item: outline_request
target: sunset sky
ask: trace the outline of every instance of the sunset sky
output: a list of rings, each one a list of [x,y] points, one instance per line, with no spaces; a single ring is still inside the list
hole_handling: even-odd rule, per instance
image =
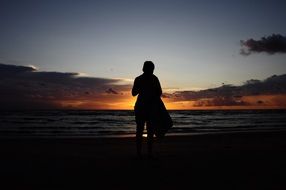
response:
[[[130,93],[134,78],[142,73],[142,68],[144,60],[152,60],[155,64],[155,74],[160,80],[164,93],[164,101],[169,109],[210,109],[286,108],[286,24],[286,0],[280,0],[227,0],[223,1],[201,0],[146,0],[142,1],[132,0],[101,0],[2,0],[0,4],[0,21],[1,25],[0,36],[0,101],[3,109],[44,109],[48,108],[97,109],[132,109],[135,100]]]

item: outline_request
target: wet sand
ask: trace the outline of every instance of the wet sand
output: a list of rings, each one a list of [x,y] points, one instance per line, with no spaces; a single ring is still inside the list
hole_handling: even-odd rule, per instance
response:
[[[57,139],[53,138],[47,139],[0,139],[0,171],[1,187],[8,186],[14,189],[68,189],[72,188],[83,189],[144,189],[148,188],[165,189],[286,189],[286,132],[252,132],[250,133],[222,134],[168,137],[154,143],[155,159],[148,159],[146,155],[146,143],[144,147],[143,159],[138,159],[135,154],[135,138],[110,138],[94,139],[90,138],[66,139]]]

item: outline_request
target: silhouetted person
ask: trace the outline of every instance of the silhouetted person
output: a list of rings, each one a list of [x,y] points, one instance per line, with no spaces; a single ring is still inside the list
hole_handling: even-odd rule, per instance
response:
[[[152,149],[154,133],[154,126],[151,125],[150,118],[150,113],[152,106],[156,104],[160,99],[161,94],[162,96],[162,90],[158,79],[153,73],[155,67],[152,61],[145,61],[143,67],[143,74],[135,78],[134,83],[132,90],[132,95],[134,96],[138,95],[137,100],[135,106],[135,117],[137,126],[136,130],[136,134],[137,156],[141,156],[143,133],[145,124],[146,122],[147,133],[147,137],[148,155],[152,158]]]

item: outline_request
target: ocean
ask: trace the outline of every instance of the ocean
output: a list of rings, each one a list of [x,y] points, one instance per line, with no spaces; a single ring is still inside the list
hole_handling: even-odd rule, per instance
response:
[[[98,137],[129,137],[135,136],[136,125],[133,111],[105,111],[83,110],[51,110],[47,111],[0,111],[0,138],[13,137]],[[273,131],[286,130],[286,110],[199,110],[181,111],[169,111],[175,125],[169,131],[166,135],[193,135],[211,133],[261,131]]]

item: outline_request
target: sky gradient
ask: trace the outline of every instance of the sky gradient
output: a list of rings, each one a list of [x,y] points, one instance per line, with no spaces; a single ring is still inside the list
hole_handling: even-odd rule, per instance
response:
[[[74,75],[107,80],[116,80],[116,84],[92,91],[95,96],[70,99],[65,96],[60,98],[64,107],[80,105],[79,101],[88,101],[77,107],[96,109],[122,108],[131,109],[134,100],[129,93],[134,78],[142,73],[142,65],[145,60],[152,60],[155,64],[155,75],[159,77],[163,89],[171,98],[165,100],[170,108],[182,108],[167,103],[177,101],[170,94],[186,91],[196,91],[217,88],[227,84],[242,86],[245,81],[252,79],[264,80],[274,75],[282,75],[286,73],[286,54],[282,52],[270,54],[266,52],[254,52],[248,55],[241,55],[241,41],[252,39],[257,40],[275,34],[286,35],[286,2],[277,0],[267,1],[260,0],[252,1],[218,1],[204,0],[200,1],[184,0],[109,1],[73,0],[25,1],[5,0],[0,2],[0,21],[1,25],[0,38],[0,62],[6,65],[31,66],[38,68],[28,72],[74,73]],[[185,109],[192,108],[194,99],[180,99],[184,104]],[[122,95],[114,102],[105,97],[113,95]],[[98,105],[99,100],[106,100],[106,104]],[[10,73],[9,78],[19,79],[14,74]],[[59,93],[55,92],[52,96],[59,98]],[[285,92],[280,91],[275,95],[279,96]],[[4,71],[8,67],[1,67]],[[44,82],[51,84],[50,80]],[[72,87],[76,87],[72,81]]]

